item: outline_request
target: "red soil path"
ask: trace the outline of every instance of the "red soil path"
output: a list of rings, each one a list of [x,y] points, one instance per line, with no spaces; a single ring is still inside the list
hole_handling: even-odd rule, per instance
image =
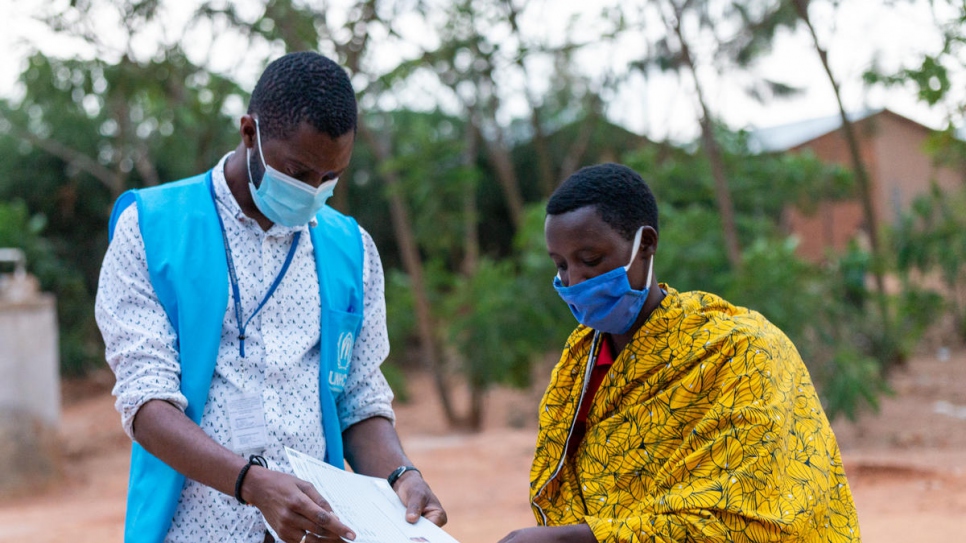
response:
[[[865,543],[966,542],[966,351],[955,351],[946,363],[929,356],[918,356],[890,379],[896,395],[884,398],[879,415],[864,415],[857,423],[839,422],[835,426],[859,512],[861,529]],[[535,524],[527,503],[528,471],[535,438],[534,414],[540,391],[494,390],[488,397],[485,430],[477,434],[454,433],[446,430],[428,378],[413,374],[407,382],[412,402],[397,405],[398,427],[407,451],[441,499],[449,514],[448,531],[463,543],[494,543],[512,529]],[[99,543],[121,540],[130,442],[123,434],[109,392],[111,377],[108,373],[79,383],[65,383],[62,428],[63,476],[58,484],[0,499],[0,541]]]

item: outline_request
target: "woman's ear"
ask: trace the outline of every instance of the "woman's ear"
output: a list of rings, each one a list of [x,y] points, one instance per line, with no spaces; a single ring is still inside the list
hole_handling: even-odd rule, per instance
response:
[[[655,254],[657,249],[659,236],[657,231],[651,226],[643,226],[639,249],[639,255],[643,258],[651,258]]]

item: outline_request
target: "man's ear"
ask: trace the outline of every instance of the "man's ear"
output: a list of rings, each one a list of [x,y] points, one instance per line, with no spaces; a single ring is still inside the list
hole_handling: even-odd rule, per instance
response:
[[[253,149],[256,147],[256,126],[254,117],[248,114],[244,114],[239,121],[239,133],[246,148]]]

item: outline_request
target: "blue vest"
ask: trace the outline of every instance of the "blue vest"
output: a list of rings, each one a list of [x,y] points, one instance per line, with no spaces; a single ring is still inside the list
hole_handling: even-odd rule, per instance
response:
[[[115,203],[110,222],[110,238],[121,212],[136,202],[151,283],[177,335],[181,367],[181,391],[188,400],[186,415],[200,425],[213,376],[228,299],[228,273],[223,238],[208,184],[211,180],[210,173],[148,189],[127,191]],[[310,229],[319,281],[321,306],[320,367],[320,402],[326,446],[326,462],[344,468],[341,429],[334,398],[343,388],[351,359],[352,349],[362,323],[363,299],[363,248],[357,222],[325,206],[317,215],[318,226]],[[132,452],[125,529],[125,542],[162,543],[168,531],[184,484],[183,476],[135,443]]]

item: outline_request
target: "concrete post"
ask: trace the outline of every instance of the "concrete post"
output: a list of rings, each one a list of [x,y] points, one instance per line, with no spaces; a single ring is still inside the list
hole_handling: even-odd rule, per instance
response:
[[[40,293],[36,279],[26,273],[22,253],[16,250],[0,249],[0,261],[14,261],[17,267],[13,274],[0,274],[0,493],[6,494],[50,481],[57,475],[58,454],[57,437],[60,415],[59,357],[55,299],[52,295]]]

